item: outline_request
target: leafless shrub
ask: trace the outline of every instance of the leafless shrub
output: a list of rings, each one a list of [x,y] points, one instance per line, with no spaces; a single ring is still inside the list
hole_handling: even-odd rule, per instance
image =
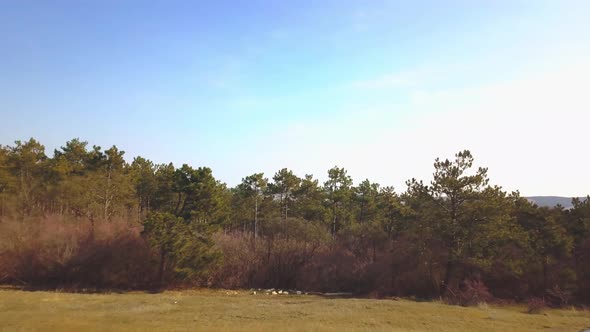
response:
[[[477,305],[483,302],[490,302],[493,298],[485,284],[481,280],[473,279],[467,279],[462,282],[459,288],[449,288],[444,299],[446,303],[464,306],[472,306]]]
[[[527,312],[530,314],[540,314],[547,306],[546,302],[543,298],[537,297],[533,297],[528,299],[528,308]]]
[[[562,289],[557,285],[551,289],[547,290],[548,300],[549,303],[554,307],[563,307],[568,305],[570,301],[571,297],[571,293]]]
[[[72,289],[87,288],[136,288],[145,287],[153,275],[150,250],[139,235],[139,230],[136,226],[117,221],[86,223],[54,217],[28,221],[3,221],[0,225],[0,232],[2,239],[0,249],[0,282],[9,283],[35,288],[68,288]]]

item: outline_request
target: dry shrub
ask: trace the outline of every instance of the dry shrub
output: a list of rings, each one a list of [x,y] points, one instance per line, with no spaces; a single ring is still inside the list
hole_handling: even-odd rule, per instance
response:
[[[316,257],[305,273],[306,283],[311,287],[322,291],[341,292],[353,292],[357,294],[379,298],[391,296],[416,296],[422,298],[429,298],[434,296],[437,292],[435,277],[436,272],[432,266],[431,257],[424,257],[417,254],[418,249],[412,241],[401,238],[393,241],[375,250],[371,249],[364,253],[359,250],[353,250],[345,243],[338,243],[324,249]]]
[[[255,275],[260,265],[261,255],[258,251],[253,248],[252,239],[249,235],[237,232],[228,234],[222,233],[216,233],[213,237],[216,246],[223,254],[222,263],[217,266],[213,271],[208,281],[208,286],[218,287],[232,289],[238,288],[253,287]]]
[[[305,267],[313,260],[321,245],[321,241],[314,239],[317,235],[315,226],[287,220],[275,225],[268,222],[261,237],[254,240],[251,234],[239,233],[219,233],[214,236],[214,240],[218,249],[223,253],[223,261],[218,267],[214,269],[209,277],[208,285],[217,287],[230,288],[247,288],[251,287],[292,289],[305,287],[302,283]]]
[[[98,221],[92,224],[78,220],[64,219],[55,216],[41,219],[22,221],[3,221],[0,225],[1,242],[0,251],[0,282],[21,285],[33,288],[68,288],[72,289],[89,288],[95,289],[106,288],[138,288],[145,287],[153,276],[150,251],[139,234],[139,228],[122,221]]]
[[[374,297],[401,296],[417,296],[423,298],[432,298],[438,292],[436,275],[441,273],[433,265],[432,261],[441,258],[433,254],[427,257],[416,252],[420,249],[409,239],[398,239],[378,248],[372,248],[368,251],[361,250],[357,247],[351,247],[349,241],[331,240],[321,237],[312,237],[308,231],[318,232],[312,227],[305,232],[288,223],[276,225],[277,229],[271,230],[268,223],[255,244],[251,234],[238,232],[230,233],[218,233],[213,237],[217,247],[223,254],[223,261],[209,276],[207,286],[230,288],[277,288],[324,292],[352,292],[359,295],[368,295]]]
[[[388,275],[391,279],[391,289],[392,295],[401,296],[415,296],[421,298],[432,298],[438,295],[440,282],[443,272],[442,267],[445,260],[444,251],[439,249],[439,244],[431,242],[428,246],[420,244],[416,241],[410,238],[402,238],[394,240],[389,254],[388,261],[392,263]]]
[[[222,261],[198,279],[176,280],[184,286],[201,286],[231,288],[277,288],[324,292],[347,292],[379,298],[394,296],[408,296],[420,298],[432,298],[438,295],[446,259],[444,247],[432,241],[420,241],[400,235],[395,238],[385,240],[368,236],[365,229],[332,239],[321,226],[298,219],[283,220],[262,220],[258,238],[255,242],[251,233],[216,233],[213,238],[216,246],[223,255]],[[156,285],[158,261],[140,234],[141,227],[125,220],[97,221],[93,224],[86,220],[53,217],[20,221],[3,219],[0,223],[0,283],[36,288],[99,289],[145,289]],[[533,270],[526,270],[524,276],[517,275],[508,263],[496,262],[490,270],[483,271],[470,266],[459,266],[443,300],[449,303],[467,306],[496,300],[488,289],[492,289],[494,296],[512,301],[521,301],[531,296],[545,296],[528,300],[532,312],[547,305],[556,307],[586,302],[590,293],[590,240],[582,242],[576,249],[575,256],[578,263],[573,271],[561,267],[560,285],[548,290],[536,286],[539,278],[529,280]],[[519,251],[514,250],[507,253],[515,257],[519,256]],[[574,280],[568,273],[578,277]]]
[[[551,289],[547,290],[547,298],[546,302],[550,303],[552,307],[563,307],[569,305],[571,297],[571,293],[567,291],[562,289],[557,285]]]
[[[462,282],[458,288],[450,288],[448,289],[444,299],[446,303],[464,306],[472,306],[477,305],[483,302],[488,302],[494,299],[486,286],[481,280],[475,279],[467,279]]]
[[[302,275],[301,283],[305,290],[325,292],[333,292],[354,291],[358,288],[359,278],[359,273],[356,258],[351,252],[337,246],[330,247],[326,246],[320,250],[312,261],[305,267],[305,271]]]
[[[527,312],[530,314],[540,314],[547,306],[546,302],[543,298],[537,297],[533,297],[528,299],[528,308]]]

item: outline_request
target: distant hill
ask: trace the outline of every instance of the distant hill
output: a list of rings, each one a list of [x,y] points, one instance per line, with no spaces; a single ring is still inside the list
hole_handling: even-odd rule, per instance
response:
[[[558,204],[562,206],[567,209],[571,208],[573,207],[572,202],[572,197],[549,196],[531,196],[525,198],[529,200],[529,201],[539,206],[554,207],[558,205]],[[580,197],[581,201],[585,199],[585,197]]]

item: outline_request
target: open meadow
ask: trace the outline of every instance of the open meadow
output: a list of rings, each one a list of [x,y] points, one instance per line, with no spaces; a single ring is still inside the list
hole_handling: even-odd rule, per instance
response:
[[[213,331],[426,331],[579,331],[590,327],[590,312],[572,309],[562,310],[548,310],[536,315],[527,314],[525,306],[507,306],[481,305],[474,307],[451,306],[434,302],[417,302],[405,300],[334,299],[308,295],[274,295],[256,294],[245,291],[202,290],[170,291],[154,294],[140,292],[100,294],[77,294],[39,291],[33,292],[6,289],[0,291],[0,331]]]

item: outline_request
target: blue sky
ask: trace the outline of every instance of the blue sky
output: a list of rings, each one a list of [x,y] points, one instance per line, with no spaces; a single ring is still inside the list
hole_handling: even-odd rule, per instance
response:
[[[218,178],[234,186],[247,174],[263,171],[269,176],[284,166],[323,178],[327,169],[337,164],[346,168],[357,181],[366,178],[404,190],[403,182],[410,177],[429,179],[435,156],[448,157],[465,148],[471,149],[480,165],[489,166],[493,182],[526,194],[584,195],[590,192],[589,157],[583,152],[588,140],[590,68],[590,1],[119,1],[0,1],[0,144],[11,144],[14,140],[35,137],[45,144],[49,152],[75,136],[106,148],[114,143],[126,152],[129,160],[138,154],[158,162],[211,166]]]

